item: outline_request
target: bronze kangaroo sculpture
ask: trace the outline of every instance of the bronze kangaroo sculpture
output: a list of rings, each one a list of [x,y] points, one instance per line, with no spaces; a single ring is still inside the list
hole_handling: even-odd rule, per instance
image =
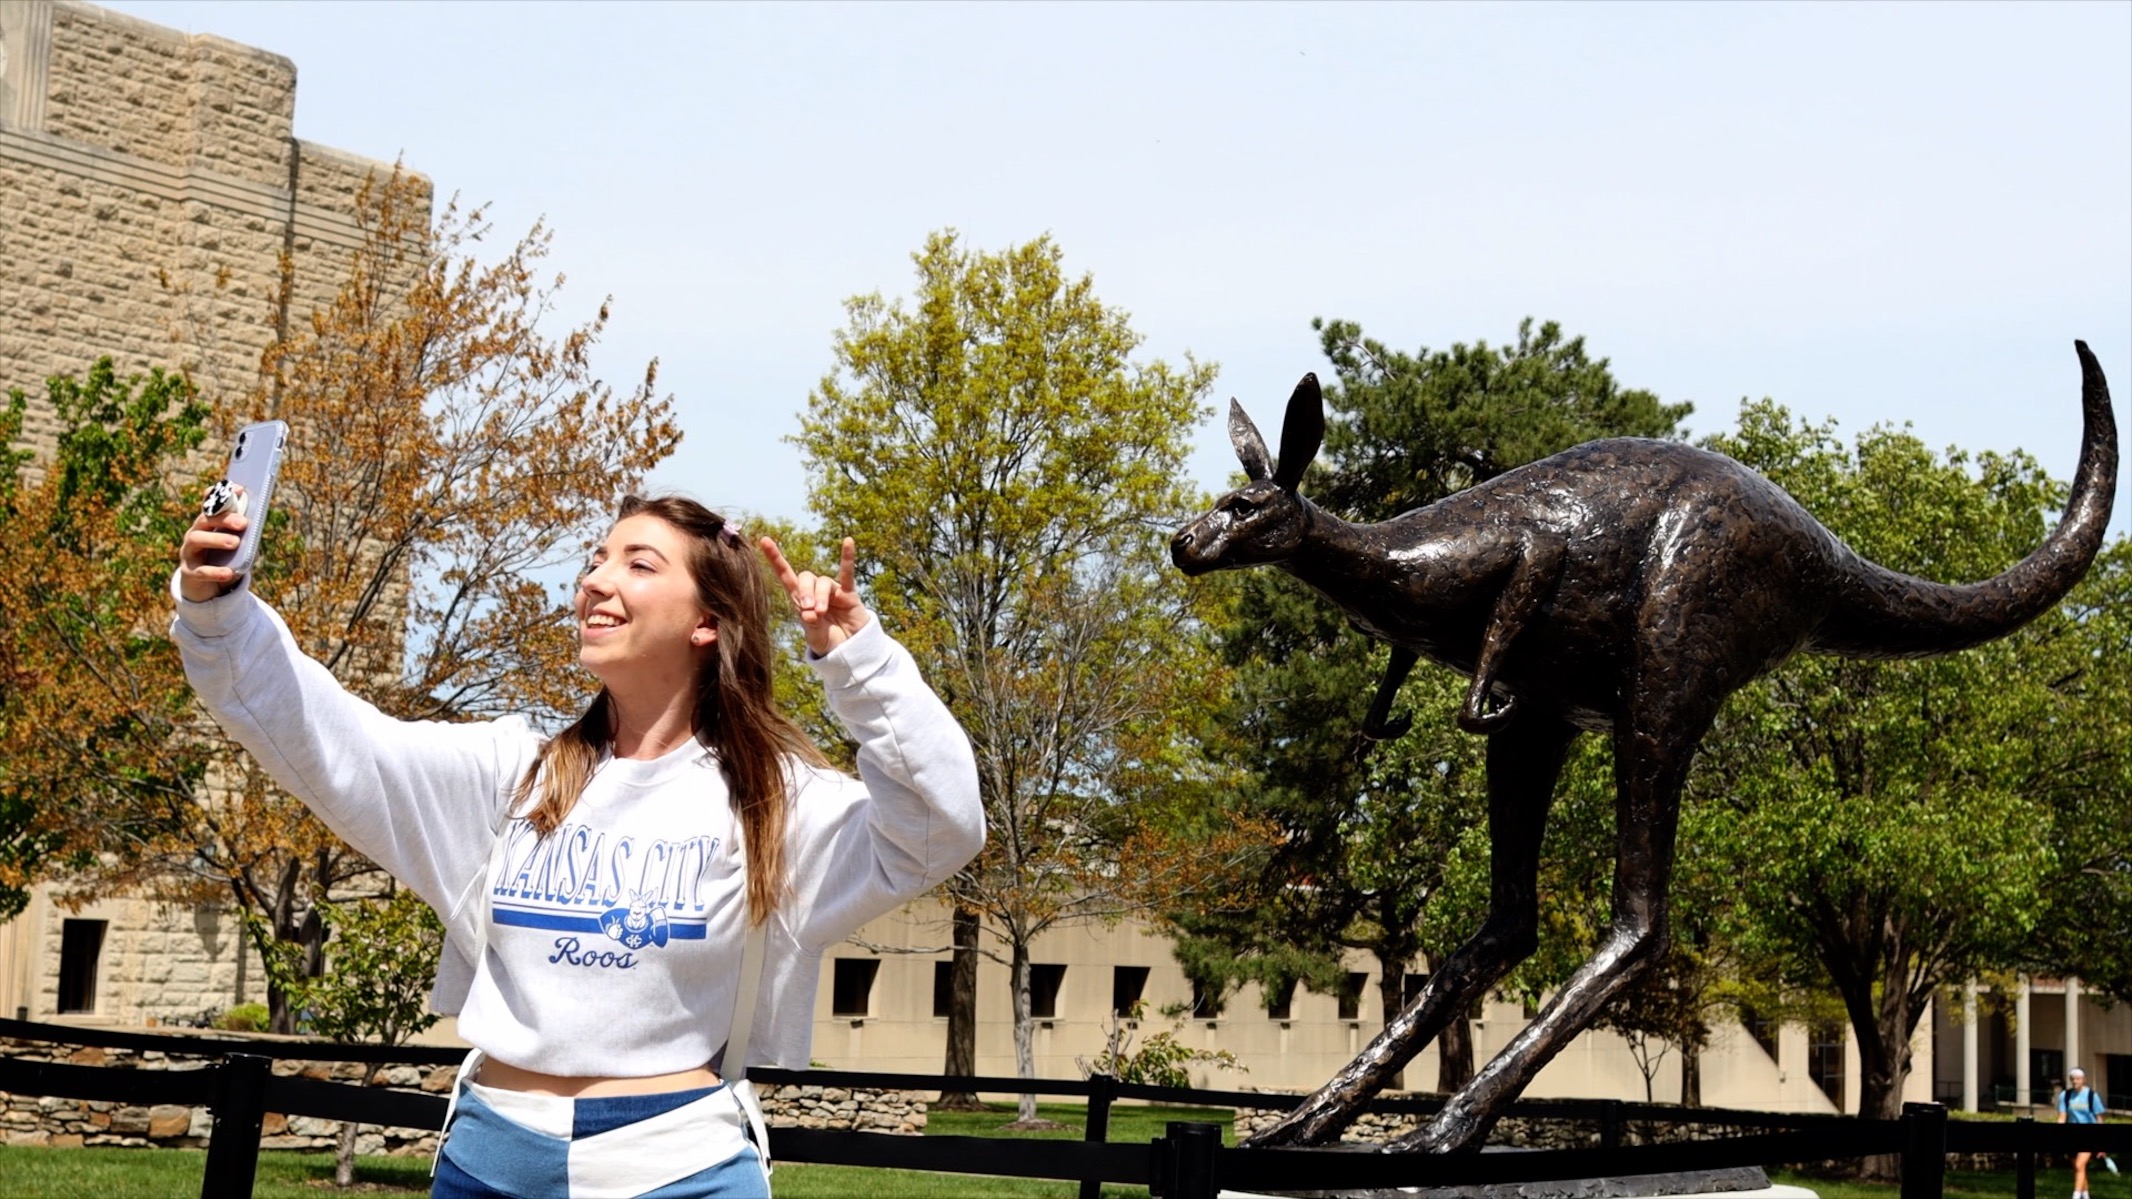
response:
[[[2116,430],[2105,380],[2086,344],[2074,343],[2083,374],[2084,437],[2069,501],[2059,524],[2038,549],[1997,577],[1965,585],[1942,585],[1891,571],[1859,558],[1782,490],[1732,459],[1680,443],[1646,439],[1594,440],[1377,524],[1351,524],[1322,511],[1295,490],[1321,443],[1325,420],[1317,378],[1306,374],[1289,401],[1276,468],[1255,425],[1233,400],[1228,429],[1249,481],[1175,534],[1171,558],[1186,573],[1276,564],[1340,607],[1359,629],[1393,647],[1363,732],[1379,739],[1406,729],[1389,711],[1400,684],[1421,656],[1473,676],[1458,723],[1486,736],[1491,869],[1490,910],[1478,932],[1444,961],[1411,1003],[1355,1059],[1279,1123],[1249,1139],[1252,1146],[1313,1145],[1335,1139],[1385,1081],[1537,946],[1537,873],[1543,825],[1568,748],[1582,730],[1612,735],[1616,759],[1618,839],[1611,927],[1600,947],[1529,1025],[1427,1124],[1391,1147],[1434,1152],[1478,1148],[1502,1107],[1663,950],[1679,802],[1691,760],[1727,696],[1801,650],[1865,658],[1923,657],[1960,650],[2007,634],[2054,606],[2084,574],[2106,535],[2117,474]]]

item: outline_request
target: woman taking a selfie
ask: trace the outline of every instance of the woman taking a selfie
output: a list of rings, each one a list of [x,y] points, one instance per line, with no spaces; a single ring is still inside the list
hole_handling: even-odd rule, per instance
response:
[[[980,849],[984,830],[973,759],[963,731],[857,596],[849,538],[835,577],[795,571],[769,537],[752,547],[720,516],[685,498],[629,498],[578,584],[574,606],[580,661],[601,685],[582,717],[546,739],[521,719],[465,724],[397,722],[350,693],[296,646],[282,621],[229,569],[206,560],[235,546],[245,518],[227,512],[197,519],[181,546],[175,636],[193,687],[224,729],[337,833],[437,908],[448,932],[433,1005],[459,1014],[458,1033],[475,1048],[461,1076],[432,1194],[440,1199],[765,1196],[769,1181],[744,1087],[726,1086],[727,1045],[748,1044],[747,1064],[806,1066],[821,950],[950,876]],[[772,698],[771,590],[763,558],[798,611],[830,707],[858,744],[858,779],[836,773]]]

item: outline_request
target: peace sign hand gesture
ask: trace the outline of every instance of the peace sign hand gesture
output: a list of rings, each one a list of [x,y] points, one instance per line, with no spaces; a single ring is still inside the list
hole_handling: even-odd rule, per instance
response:
[[[857,593],[855,581],[855,541],[847,536],[842,543],[840,564],[835,578],[794,570],[772,537],[762,536],[758,546],[798,610],[810,651],[817,657],[824,656],[862,629],[873,617]]]

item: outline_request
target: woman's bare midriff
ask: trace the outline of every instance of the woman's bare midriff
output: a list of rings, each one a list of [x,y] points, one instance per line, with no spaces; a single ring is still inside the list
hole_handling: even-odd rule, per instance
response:
[[[679,1072],[641,1077],[558,1076],[516,1067],[493,1059],[484,1059],[476,1080],[483,1085],[501,1089],[572,1098],[654,1094],[711,1087],[719,1084],[719,1078],[707,1065]]]

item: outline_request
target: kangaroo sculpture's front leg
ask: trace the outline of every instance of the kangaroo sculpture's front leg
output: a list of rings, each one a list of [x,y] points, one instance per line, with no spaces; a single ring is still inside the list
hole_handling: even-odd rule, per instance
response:
[[[1528,536],[1497,601],[1479,653],[1470,688],[1456,722],[1469,733],[1488,734],[1504,728],[1514,716],[1517,703],[1515,695],[1507,696],[1500,706],[1491,711],[1487,706],[1496,678],[1511,645],[1550,594],[1560,576],[1567,545],[1558,537]]]

